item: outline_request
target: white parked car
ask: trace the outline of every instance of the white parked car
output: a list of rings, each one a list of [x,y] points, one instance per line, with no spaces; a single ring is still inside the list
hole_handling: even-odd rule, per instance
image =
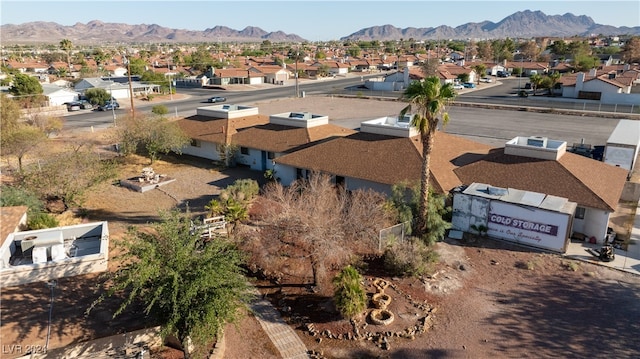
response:
[[[480,79],[480,82],[489,83],[493,82],[492,81],[492,79],[487,77],[484,77]]]
[[[457,90],[462,89],[464,89],[464,86],[460,84],[455,84],[454,83],[453,88]]]

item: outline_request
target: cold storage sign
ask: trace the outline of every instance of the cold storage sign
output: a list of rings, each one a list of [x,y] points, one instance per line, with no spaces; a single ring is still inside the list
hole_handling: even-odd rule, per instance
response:
[[[568,214],[507,203],[499,201],[491,201],[487,222],[488,229],[487,233],[491,236],[529,245],[561,252],[564,250],[569,222],[570,219]]]
[[[549,235],[556,236],[558,232],[558,226],[547,224],[534,222],[532,221],[494,214],[490,214],[489,218],[489,222],[490,222],[514,228],[526,230],[545,234]]]

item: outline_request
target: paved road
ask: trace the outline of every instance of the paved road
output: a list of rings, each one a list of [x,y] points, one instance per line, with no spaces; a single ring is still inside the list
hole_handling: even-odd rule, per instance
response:
[[[535,135],[564,140],[569,144],[583,142],[594,145],[603,145],[617,123],[617,119],[609,119],[586,115],[584,116],[548,114],[520,111],[507,111],[496,109],[484,109],[454,106],[450,108],[451,121],[444,131],[496,146],[503,146],[505,141],[519,135]],[[195,114],[195,108],[205,105],[206,98],[216,95],[222,95],[228,98],[228,103],[254,103],[273,99],[292,98],[296,95],[294,86],[273,86],[265,88],[264,84],[251,91],[228,91],[217,89],[178,89],[180,93],[187,94],[189,98],[164,103],[172,113],[182,117]],[[518,87],[518,79],[508,79],[492,84],[482,84],[478,90],[465,91],[458,97],[458,102],[500,103],[526,106],[539,105],[544,107],[547,103],[538,99],[524,99],[508,94]],[[299,90],[309,96],[328,94],[337,94],[354,93],[352,89],[362,83],[360,76],[314,82],[299,83]],[[96,128],[110,127],[114,124],[113,113],[93,111],[66,116],[65,129]],[[400,98],[400,93],[365,93],[364,95],[373,95],[395,99]],[[154,103],[135,107],[137,112],[149,112]],[[124,109],[116,110],[116,117],[126,116],[128,103],[122,103]],[[360,120],[354,120],[353,123],[341,123],[344,127],[358,128]],[[560,107],[565,102],[553,102]],[[577,105],[569,104],[572,108]]]

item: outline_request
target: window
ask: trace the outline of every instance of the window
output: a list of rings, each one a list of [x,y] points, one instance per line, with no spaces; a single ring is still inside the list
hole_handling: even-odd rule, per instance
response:
[[[275,153],[273,152],[267,152],[267,157],[270,161],[271,160],[275,159]]]
[[[194,147],[201,147],[201,142],[199,140],[195,139],[191,139],[191,146]]]
[[[249,155],[249,148],[245,147],[240,147],[240,153],[243,155]]]
[[[582,207],[577,207],[575,213],[575,218],[578,219],[584,219],[585,215],[586,209]]]

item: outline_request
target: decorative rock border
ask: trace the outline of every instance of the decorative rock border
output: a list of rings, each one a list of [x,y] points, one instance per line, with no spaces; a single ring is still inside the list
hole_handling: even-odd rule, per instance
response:
[[[370,278],[366,280],[372,281],[375,288],[385,288],[390,287],[400,295],[410,302],[414,308],[420,310],[423,314],[416,319],[415,324],[397,332],[389,331],[366,331],[370,327],[365,319],[359,321],[351,318],[350,322],[353,328],[351,332],[340,334],[331,333],[328,329],[321,332],[316,329],[314,323],[310,322],[308,317],[293,315],[291,318],[293,322],[301,324],[299,328],[309,333],[319,343],[325,339],[344,340],[365,340],[370,341],[383,350],[391,350],[390,340],[393,338],[402,338],[410,340],[414,340],[416,336],[424,333],[433,325],[433,318],[438,308],[431,307],[426,301],[422,302],[415,301],[410,295],[403,292],[394,284],[380,278]],[[310,354],[311,357],[320,359],[323,358],[322,353],[314,352]]]

